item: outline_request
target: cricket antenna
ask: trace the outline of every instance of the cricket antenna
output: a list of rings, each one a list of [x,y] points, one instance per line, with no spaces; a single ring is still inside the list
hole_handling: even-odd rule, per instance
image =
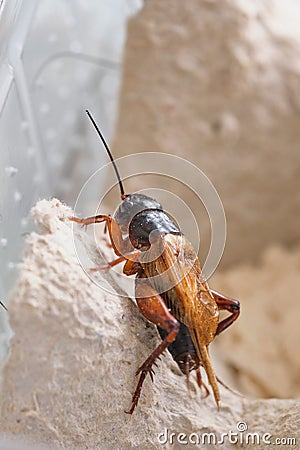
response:
[[[0,305],[7,311],[8,311],[7,308],[4,303],[0,300]]]
[[[91,114],[87,109],[86,112],[88,116],[95,128],[107,152],[113,165],[118,181],[120,189],[121,197],[122,201],[123,200],[127,197],[126,196],[122,182],[118,169],[114,160],[111,152],[100,130]]]

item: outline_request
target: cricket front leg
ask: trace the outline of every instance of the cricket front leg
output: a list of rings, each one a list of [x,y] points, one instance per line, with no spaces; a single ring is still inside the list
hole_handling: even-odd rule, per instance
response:
[[[211,290],[211,291],[216,302],[219,310],[226,310],[232,313],[231,315],[220,322],[217,327],[216,333],[215,335],[219,334],[227,328],[239,317],[240,311],[240,305],[239,301],[229,298],[215,291]]]
[[[171,315],[162,298],[157,291],[147,284],[139,283],[139,279],[137,279],[136,288],[136,301],[141,312],[146,319],[168,332],[167,336],[164,339],[151,354],[137,371],[136,375],[140,374],[139,380],[136,389],[132,398],[132,403],[130,409],[125,413],[132,414],[138,403],[143,383],[148,372],[153,382],[154,372],[152,366],[156,365],[155,361],[174,340],[179,330],[179,322]]]
[[[123,239],[121,231],[117,223],[111,216],[105,215],[98,215],[86,218],[69,217],[69,221],[70,220],[75,222],[86,226],[91,224],[102,223],[104,222],[108,230],[110,238],[111,244],[115,252],[118,256],[122,256],[127,253],[133,250],[133,248],[129,240]]]

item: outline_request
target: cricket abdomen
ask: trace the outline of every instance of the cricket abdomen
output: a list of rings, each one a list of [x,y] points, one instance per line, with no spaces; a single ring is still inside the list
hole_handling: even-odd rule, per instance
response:
[[[192,341],[187,327],[182,323],[180,323],[180,328],[178,333],[174,341],[169,345],[168,350],[179,367],[182,373],[186,374],[191,371],[196,369],[200,366],[200,362],[195,348]],[[163,340],[167,336],[167,332],[161,328],[157,327],[160,336]]]

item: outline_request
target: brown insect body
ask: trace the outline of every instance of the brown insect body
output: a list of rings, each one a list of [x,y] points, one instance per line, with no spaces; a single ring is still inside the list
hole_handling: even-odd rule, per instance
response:
[[[194,350],[193,359],[190,353],[185,351],[182,355],[183,363],[178,362],[179,367],[185,373],[203,366],[213,390],[216,401],[219,405],[220,397],[217,382],[208,354],[208,346],[215,337],[219,319],[219,313],[217,304],[206,282],[201,281],[202,277],[201,266],[192,246],[184,235],[165,234],[160,236],[164,248],[160,256],[154,261],[145,263],[141,262],[141,268],[137,275],[137,285],[140,278],[145,279],[157,292],[161,292],[161,296],[170,312],[181,324],[185,325],[186,333],[184,339],[181,333],[181,327],[174,341],[183,339],[183,346],[191,339],[193,345],[189,350]],[[157,275],[167,273],[168,273],[172,288],[164,292],[160,279]]]
[[[154,261],[146,264],[140,263],[146,275],[150,280],[155,279],[154,286],[161,293],[164,300],[174,316],[181,322],[187,326],[190,331],[191,336],[196,336],[192,339],[196,350],[198,342],[207,347],[214,338],[217,327],[219,315],[218,308],[213,296],[206,282],[201,281],[202,277],[201,267],[198,259],[192,246],[184,235],[177,236],[172,234],[167,234],[162,237],[164,245],[164,249],[160,257]],[[162,291],[163,287],[157,282],[158,278],[154,276],[158,273],[162,274],[168,271],[173,286],[175,287],[165,292]],[[194,334],[191,330],[195,330]]]
[[[153,381],[153,366],[162,353],[168,348],[183,373],[187,375],[192,370],[196,370],[198,386],[205,388],[207,395],[208,390],[202,381],[199,367],[203,366],[213,391],[216,403],[219,407],[220,396],[216,378],[209,358],[208,347],[214,337],[234,322],[239,314],[239,302],[212,291],[202,277],[201,267],[195,251],[172,218],[165,212],[157,201],[140,193],[125,195],[121,179],[110,152],[98,128],[90,114],[88,113],[112,160],[119,181],[122,201],[113,217],[102,215],[82,219],[71,217],[73,221],[86,225],[93,223],[106,223],[112,246],[118,258],[104,266],[92,270],[104,270],[124,261],[123,274],[136,276],[135,288],[137,305],[144,317],[157,326],[162,341],[137,371],[140,375],[137,387],[133,396],[131,406],[127,413],[132,414],[138,402],[143,383],[148,373]],[[232,314],[219,322],[219,309],[225,309]]]

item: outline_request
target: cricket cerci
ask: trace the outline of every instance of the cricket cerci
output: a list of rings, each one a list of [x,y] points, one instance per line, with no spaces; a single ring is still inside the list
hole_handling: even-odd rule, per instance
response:
[[[126,194],[117,168],[111,153],[98,127],[90,113],[86,111],[104,145],[113,165],[118,180],[122,200],[114,216],[98,215],[82,219],[75,217],[69,217],[72,221],[85,225],[104,222],[108,230],[112,248],[117,256],[115,260],[93,270],[103,270],[125,261],[123,273],[127,275],[136,275],[135,282],[136,301],[141,314],[149,321],[156,325],[162,341],[135,373],[140,376],[129,410],[124,412],[129,414],[133,413],[138,403],[143,383],[148,373],[153,381],[153,366],[167,348],[183,373],[188,377],[190,372],[195,370],[197,383],[207,396],[210,392],[202,380],[200,370],[201,366],[205,371],[218,408],[220,403],[220,396],[217,379],[209,357],[208,347],[215,337],[227,328],[238,318],[240,311],[239,302],[210,289],[207,282],[202,280],[200,263],[192,246],[173,219],[163,209],[162,205],[154,199],[138,193]],[[165,290],[159,277],[167,270],[172,282]],[[145,254],[154,248],[159,249],[157,258],[144,258]],[[231,314],[224,319],[219,321],[219,310],[226,310]]]

